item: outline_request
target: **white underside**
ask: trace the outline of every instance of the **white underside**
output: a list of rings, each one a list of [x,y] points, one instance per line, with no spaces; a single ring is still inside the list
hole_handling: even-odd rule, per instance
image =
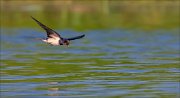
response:
[[[42,40],[42,41],[52,45],[59,45],[59,40],[61,39],[57,38],[49,38],[46,40]]]

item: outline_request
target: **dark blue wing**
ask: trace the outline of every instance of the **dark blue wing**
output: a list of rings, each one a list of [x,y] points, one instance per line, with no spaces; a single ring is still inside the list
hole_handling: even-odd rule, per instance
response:
[[[73,40],[83,38],[85,35],[84,34],[82,35],[70,38],[67,38],[67,40]]]
[[[59,34],[55,31],[46,26],[33,17],[31,16],[32,19],[37,22],[39,26],[40,26],[47,32],[47,36],[53,38],[53,37],[57,37],[61,38]]]

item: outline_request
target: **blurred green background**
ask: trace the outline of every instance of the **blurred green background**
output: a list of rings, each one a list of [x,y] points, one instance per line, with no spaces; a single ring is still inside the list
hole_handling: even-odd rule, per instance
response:
[[[140,29],[144,30],[167,29],[171,29],[178,28],[180,21],[179,16],[180,18],[180,0],[47,0],[49,1],[43,0],[1,0],[1,26],[6,27],[38,27],[34,23],[29,17],[32,16],[51,27],[61,29],[87,30],[90,29],[111,29],[115,28],[128,29]]]

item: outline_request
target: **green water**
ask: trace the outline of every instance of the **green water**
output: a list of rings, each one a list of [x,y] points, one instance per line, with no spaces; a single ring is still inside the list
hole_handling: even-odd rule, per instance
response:
[[[1,0],[0,3],[1,12],[0,17],[1,29],[1,47],[0,93],[0,97],[5,98],[180,98],[180,84],[180,45],[179,47],[180,39],[179,29],[180,23],[180,15],[179,11],[180,5],[180,0],[84,0],[33,0]],[[33,39],[36,38],[46,38],[44,31],[30,18],[31,15],[44,24],[58,32],[64,37],[71,37],[83,34],[86,34],[85,38],[73,41],[72,41],[68,47],[64,46],[51,46],[38,40]]]
[[[30,29],[2,29],[1,43],[1,95],[5,98],[57,98],[61,97],[74,98],[97,98],[102,97],[121,98],[178,98],[179,96],[179,47],[179,37],[178,30],[164,31],[166,30],[159,30],[151,32],[122,30],[118,29],[106,30],[95,30],[84,32],[82,33],[87,35],[85,38],[73,41],[69,47],[61,46],[51,46],[36,40],[31,39],[31,37],[45,37],[43,33]],[[57,31],[61,32],[62,36],[68,37],[83,34],[70,30]]]

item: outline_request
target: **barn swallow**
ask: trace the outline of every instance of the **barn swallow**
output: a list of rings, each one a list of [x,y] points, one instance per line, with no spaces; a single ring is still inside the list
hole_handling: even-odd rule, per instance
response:
[[[57,32],[46,26],[33,17],[31,16],[32,19],[37,22],[38,25],[40,26],[45,30],[47,34],[47,38],[46,39],[38,38],[39,39],[43,41],[44,42],[48,43],[48,44],[56,46],[61,45],[67,45],[68,46],[69,45],[71,40],[79,39],[84,37],[85,35],[84,34],[82,35],[70,38],[64,38],[60,36],[61,35],[57,33]]]

